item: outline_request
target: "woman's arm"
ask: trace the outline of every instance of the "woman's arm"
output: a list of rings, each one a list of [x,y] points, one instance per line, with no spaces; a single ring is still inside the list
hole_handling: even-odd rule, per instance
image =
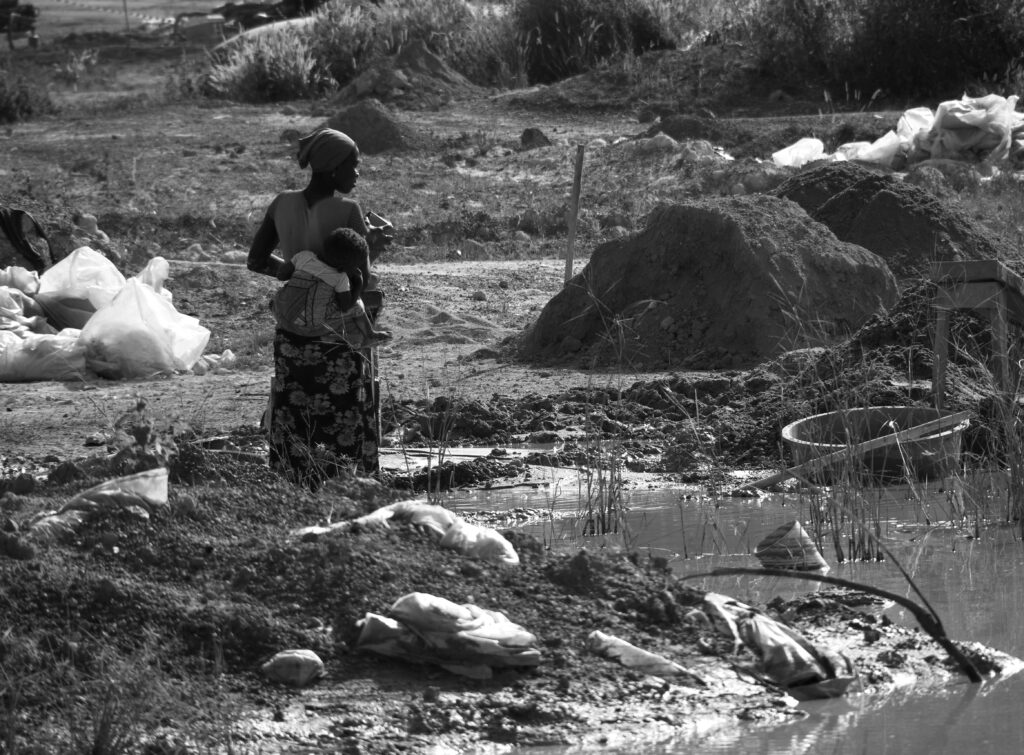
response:
[[[274,221],[269,209],[254,236],[247,259],[247,268],[251,271],[285,280],[289,278],[294,268],[281,257],[273,253],[278,244],[279,239]]]

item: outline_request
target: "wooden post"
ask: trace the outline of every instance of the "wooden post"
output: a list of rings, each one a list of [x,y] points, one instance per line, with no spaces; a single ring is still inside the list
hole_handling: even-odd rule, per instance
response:
[[[568,234],[564,283],[568,284],[573,275],[574,251],[575,235],[576,235],[581,187],[584,145],[577,145],[572,193],[570,206],[568,210]]]
[[[948,345],[950,310],[940,306],[937,311],[937,317],[934,350],[934,358],[932,383],[935,405],[936,409],[941,411],[944,407],[944,401],[946,378],[946,373],[948,362]]]
[[[128,8],[128,4],[127,0],[123,0],[124,13],[126,28],[126,32],[130,32],[129,15]]]

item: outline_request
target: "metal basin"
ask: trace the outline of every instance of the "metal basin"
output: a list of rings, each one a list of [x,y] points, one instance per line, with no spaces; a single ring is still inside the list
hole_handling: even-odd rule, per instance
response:
[[[801,464],[834,452],[850,449],[853,445],[913,427],[950,414],[930,407],[883,406],[842,410],[810,416],[789,424],[782,431],[783,440],[790,449],[795,464]],[[871,478],[884,482],[900,480],[917,481],[939,479],[952,474],[959,464],[962,433],[970,425],[967,419],[952,428],[916,439],[871,450],[859,455],[851,451],[849,458],[811,475],[815,482],[826,484],[848,477]]]

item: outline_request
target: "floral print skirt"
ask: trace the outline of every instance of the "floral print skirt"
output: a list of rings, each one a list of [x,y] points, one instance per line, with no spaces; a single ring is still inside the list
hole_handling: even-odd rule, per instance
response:
[[[365,355],[343,343],[298,336],[277,328],[274,341],[275,369],[269,413],[270,460],[272,465],[297,482],[315,485],[346,470],[359,470],[367,474],[376,474],[379,469],[376,412],[370,361]]]

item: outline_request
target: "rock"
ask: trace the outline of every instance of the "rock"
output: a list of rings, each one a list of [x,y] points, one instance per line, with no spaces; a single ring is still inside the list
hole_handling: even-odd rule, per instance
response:
[[[529,150],[544,147],[551,146],[552,142],[539,128],[533,127],[528,127],[522,133],[520,139],[520,143],[525,150]]]
[[[10,491],[17,495],[24,495],[33,493],[37,486],[35,478],[31,475],[27,473],[19,473],[10,485]]]
[[[486,293],[480,290],[477,290],[472,293],[471,297],[473,301],[480,301],[482,302],[487,300],[487,296]]]
[[[262,672],[269,680],[295,687],[305,687],[323,675],[324,671],[324,663],[315,652],[305,649],[292,649],[279,652],[260,667]]]
[[[77,463],[70,461],[63,461],[48,474],[48,482],[55,485],[62,485],[74,481],[87,478],[87,474]]]
[[[225,252],[221,256],[221,261],[227,264],[235,264],[244,265],[247,263],[248,253],[242,250],[230,250]]]
[[[532,242],[532,236],[524,230],[520,229],[515,231],[513,237],[517,242],[528,243]]]
[[[837,240],[825,227],[808,222],[802,209],[790,201],[764,195],[735,198],[715,198],[658,208],[650,214],[647,228],[624,239],[605,242],[595,249],[586,267],[547,303],[534,325],[524,333],[520,344],[525,356],[554,359],[586,349],[587,357],[607,362],[625,360],[651,368],[679,367],[722,368],[775,356],[803,341],[810,345],[826,343],[865,322],[875,312],[896,302],[896,280],[882,259],[860,247]],[[622,338],[608,339],[607,322],[616,317],[623,318]],[[659,325],[670,316],[675,327],[665,330]],[[635,303],[657,301],[654,307],[634,307]]]
[[[32,560],[36,554],[35,548],[30,544],[15,534],[0,532],[0,556],[4,556],[16,560]]]

